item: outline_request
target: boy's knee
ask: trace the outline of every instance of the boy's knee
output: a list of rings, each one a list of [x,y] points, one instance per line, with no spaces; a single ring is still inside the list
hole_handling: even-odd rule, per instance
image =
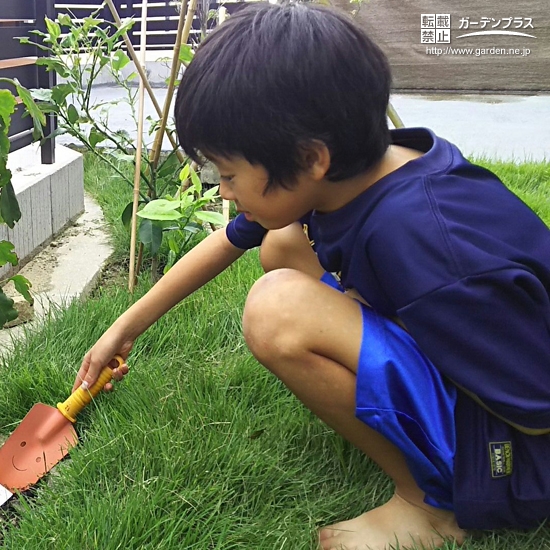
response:
[[[246,302],[243,315],[243,331],[246,343],[253,354],[261,361],[267,357],[287,355],[291,354],[300,347],[300,335],[298,318],[300,312],[304,308],[307,294],[306,287],[316,281],[299,271],[291,269],[278,269],[268,273],[262,277],[253,285]]]

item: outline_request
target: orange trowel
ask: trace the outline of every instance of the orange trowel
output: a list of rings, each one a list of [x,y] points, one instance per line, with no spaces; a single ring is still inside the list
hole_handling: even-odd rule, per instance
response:
[[[64,403],[58,403],[56,408],[40,403],[36,403],[0,449],[0,507],[16,492],[24,491],[34,484],[61,460],[65,457],[69,450],[77,444],[78,437],[73,425],[76,421],[76,417],[92,400],[112,378],[112,367],[105,366],[96,382],[89,390],[77,389]],[[120,356],[116,356],[119,366],[125,363]]]

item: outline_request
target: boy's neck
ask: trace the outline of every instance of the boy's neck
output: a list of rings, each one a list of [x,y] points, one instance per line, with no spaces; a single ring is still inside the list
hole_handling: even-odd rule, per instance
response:
[[[327,181],[323,183],[324,187],[322,194],[321,205],[315,210],[320,213],[326,213],[335,211],[343,207],[376,183],[389,174],[397,170],[409,162],[422,156],[424,154],[416,150],[396,145],[390,145],[382,158],[372,169],[353,178],[336,183]]]

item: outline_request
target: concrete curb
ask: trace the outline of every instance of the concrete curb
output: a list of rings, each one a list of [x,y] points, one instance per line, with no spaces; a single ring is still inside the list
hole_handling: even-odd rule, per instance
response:
[[[0,356],[9,353],[16,341],[24,336],[28,330],[35,330],[39,328],[42,320],[52,307],[66,307],[75,299],[87,296],[94,287],[105,265],[113,250],[106,229],[102,211],[98,204],[89,196],[85,195],[85,208],[83,213],[45,248],[23,267],[20,273],[29,279],[33,286],[31,291],[35,300],[34,308],[35,316],[33,321],[13,328],[0,330]]]

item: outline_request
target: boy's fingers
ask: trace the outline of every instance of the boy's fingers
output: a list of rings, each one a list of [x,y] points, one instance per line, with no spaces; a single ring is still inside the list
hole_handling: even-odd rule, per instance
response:
[[[113,369],[113,380],[118,382],[122,380],[125,375],[129,372],[129,368],[125,363],[119,367]],[[112,382],[108,382],[104,387],[104,391],[109,392],[113,390],[114,386]]]
[[[73,392],[80,387],[84,390],[87,390],[96,382],[103,367],[97,367],[90,365],[87,369],[83,367],[79,370],[73,389]],[[119,366],[118,360],[114,359],[107,364],[113,369],[113,380],[120,381],[129,371],[129,366],[125,363]],[[106,384],[104,389],[107,391],[111,391],[114,386],[110,383]]]
[[[90,366],[85,375],[80,386],[85,391],[92,387],[98,379],[103,367],[99,366],[91,365]]]
[[[113,378],[117,381],[121,381],[126,374],[127,374],[129,370],[127,365],[125,364],[124,364],[119,367],[113,370]]]
[[[86,375],[87,369],[83,367],[81,367],[77,374],[72,390],[73,392],[80,387],[81,387]]]

